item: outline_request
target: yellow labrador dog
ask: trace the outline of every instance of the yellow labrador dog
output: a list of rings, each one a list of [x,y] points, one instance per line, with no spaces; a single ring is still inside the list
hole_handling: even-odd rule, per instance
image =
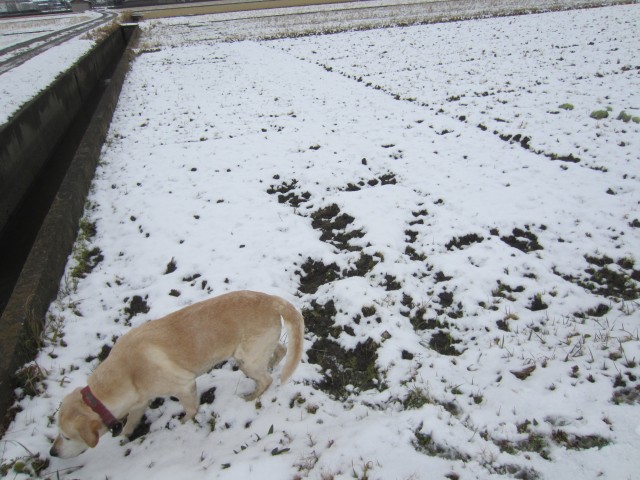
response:
[[[244,398],[248,400],[256,399],[271,385],[272,378],[268,371],[287,354],[287,350],[280,342],[282,320],[288,332],[288,354],[281,376],[281,385],[291,376],[300,361],[303,350],[304,321],[300,312],[290,303],[279,297],[251,291],[239,291],[222,295],[193,305],[133,329],[118,340],[107,358],[89,377],[85,388],[75,390],[63,399],[58,416],[59,434],[50,451],[52,456],[70,458],[96,446],[100,436],[110,430],[114,436],[119,434],[130,435],[138,424],[150,400],[160,396],[176,396],[186,410],[183,423],[194,417],[198,408],[195,378],[227,359],[233,357],[241,370],[256,383],[255,390]],[[127,417],[125,428],[120,421]]]

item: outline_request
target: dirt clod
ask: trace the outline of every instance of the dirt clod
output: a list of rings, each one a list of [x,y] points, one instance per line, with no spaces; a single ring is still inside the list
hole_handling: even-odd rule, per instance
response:
[[[429,342],[429,346],[434,350],[443,355],[452,356],[459,356],[462,352],[458,351],[454,346],[454,344],[460,343],[460,340],[456,340],[452,337],[450,333],[442,330],[440,330],[433,334]]]
[[[524,230],[519,228],[513,228],[512,235],[501,237],[501,240],[511,246],[525,253],[528,253],[533,251],[542,250],[543,248],[539,243],[536,235],[528,230]]]
[[[309,258],[301,267],[304,274],[300,276],[300,284],[299,291],[303,293],[307,293],[311,294],[316,292],[320,286],[334,281],[339,278],[339,269],[335,262],[328,265],[326,265],[320,261]]]
[[[126,320],[128,321],[136,315],[139,314],[145,314],[149,312],[150,308],[145,299],[138,295],[136,295],[131,298],[129,305],[124,309],[124,313],[127,315]],[[127,300],[125,298],[125,303]]]
[[[310,303],[310,307],[303,310],[302,313],[305,320],[305,325],[308,330],[320,338],[326,338],[330,336],[337,338],[341,331],[340,327],[335,325],[335,317],[337,313],[333,299],[322,305],[314,300]]]
[[[380,375],[376,368],[377,352],[378,344],[369,338],[364,342],[358,343],[354,349],[350,350],[343,348],[334,340],[324,338],[316,341],[308,352],[309,362],[321,365],[324,378],[317,383],[317,387],[338,399],[345,399],[353,390],[362,391],[373,389],[383,390],[387,387],[381,382]]]

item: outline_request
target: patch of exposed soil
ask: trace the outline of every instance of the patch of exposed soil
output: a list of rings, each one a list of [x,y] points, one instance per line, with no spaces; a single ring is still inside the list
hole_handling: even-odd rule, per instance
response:
[[[130,300],[126,297],[125,302],[129,301],[129,306],[125,307],[124,312],[127,316],[125,320],[128,322],[137,314],[145,314],[149,312],[150,308],[146,301],[146,296],[144,300],[140,295],[134,295]]]
[[[412,443],[414,447],[417,451],[430,456],[442,458],[449,460],[460,460],[466,463],[469,459],[469,456],[451,447],[438,444],[433,440],[432,436],[421,432],[422,426],[421,424],[414,432],[414,439]]]
[[[593,308],[587,310],[583,312],[576,312],[574,315],[575,317],[585,319],[583,318],[592,317],[600,318],[605,315],[611,310],[611,306],[601,303],[599,305]]]
[[[427,256],[423,253],[418,252],[415,248],[407,244],[404,254],[409,257],[409,259],[413,261],[424,262],[427,258]]]
[[[402,284],[399,282],[395,276],[389,274],[385,274],[384,280],[381,285],[384,286],[386,291],[394,291],[399,290],[402,288]]]
[[[448,281],[452,279],[454,277],[445,275],[442,271],[439,271],[434,274],[434,279],[436,283],[440,283]]]
[[[519,286],[513,287],[498,280],[498,287],[492,291],[492,297],[503,298],[512,301],[516,301],[515,293],[521,293],[525,290],[524,286]]]
[[[376,367],[377,353],[378,344],[369,338],[364,342],[358,343],[355,348],[351,350],[345,349],[332,339],[322,338],[315,342],[308,352],[309,362],[320,365],[322,369],[323,379],[315,385],[337,399],[344,399],[353,391],[364,391],[372,389],[382,390],[386,388]]]
[[[611,441],[599,435],[580,435],[569,433],[559,429],[553,431],[551,437],[554,443],[560,445],[569,450],[584,450],[594,448],[600,449],[610,444]]]
[[[433,330],[437,328],[449,328],[450,326],[448,322],[439,320],[438,318],[426,318],[427,308],[423,306],[415,308],[415,312],[411,313],[411,311],[402,313],[403,315],[408,316],[411,324],[415,331]],[[405,295],[403,302],[408,296]]]
[[[337,339],[343,329],[335,325],[335,317],[337,313],[333,299],[323,305],[319,304],[316,300],[312,300],[310,307],[303,310],[302,313],[305,320],[305,327],[317,336],[321,338],[326,338],[330,336]]]
[[[393,185],[397,184],[397,180],[394,173],[389,172],[378,177],[373,178],[368,180],[360,180],[355,183],[348,183],[346,187],[339,189],[345,191],[358,191],[363,188],[370,187],[389,185]]]
[[[200,404],[212,404],[215,399],[215,395],[216,387],[214,386],[207,390],[202,393],[200,397]]]
[[[319,261],[308,258],[306,262],[300,267],[305,274],[296,273],[300,274],[300,286],[298,290],[303,293],[311,294],[316,292],[320,286],[334,281],[339,278],[339,267],[334,263],[327,265]]]
[[[310,200],[311,194],[307,191],[300,193],[295,192],[298,187],[298,181],[294,179],[288,183],[284,181],[279,185],[271,185],[267,192],[267,193],[272,195],[277,194],[279,203],[285,203],[295,208]],[[277,174],[273,179],[278,179],[280,178]]]
[[[320,239],[344,251],[358,251],[363,249],[361,247],[350,245],[350,240],[364,237],[364,232],[360,229],[352,230],[348,230],[349,225],[353,223],[355,218],[345,213],[340,213],[340,209],[337,204],[332,204],[326,207],[321,208],[311,213],[312,223],[312,227],[322,232]]]
[[[361,253],[360,257],[355,261],[352,268],[343,271],[343,276],[348,277],[352,277],[356,276],[363,277],[367,275],[382,259],[381,253],[376,256]]]
[[[538,294],[535,294],[530,300],[530,302],[527,308],[532,311],[538,311],[545,310],[549,307],[548,306],[542,299],[542,295]]]
[[[558,274],[564,279],[596,294],[610,298],[630,301],[640,299],[640,270],[635,269],[634,259],[621,258],[616,261],[606,256],[592,256],[586,255],[585,259],[589,265],[585,270],[583,274],[577,275],[563,274],[554,269],[554,273]],[[595,316],[604,311],[605,306],[594,312]]]
[[[95,356],[91,355],[85,358],[85,362],[89,363],[97,359],[100,363],[104,361],[109,355],[113,345],[111,344],[104,344],[102,347],[100,352]],[[114,344],[117,339],[117,337],[114,337],[113,340]]]
[[[514,228],[511,235],[507,236],[502,236],[501,240],[514,248],[526,253],[543,249],[538,240],[537,236],[529,230],[527,226],[526,229]]]
[[[78,257],[78,262],[72,271],[71,276],[75,278],[84,278],[94,270],[104,259],[103,255],[100,248],[94,247],[93,249],[82,251]]]
[[[175,272],[177,269],[177,263],[173,257],[168,263],[166,267],[166,269],[164,273],[166,275]]]
[[[456,349],[454,345],[462,342],[453,338],[450,333],[443,330],[439,330],[433,334],[429,342],[429,346],[434,350],[443,355],[452,356],[458,356],[463,352]]]
[[[453,303],[454,298],[453,293],[446,290],[438,294],[439,302],[441,306],[445,308],[450,307]]]
[[[421,233],[410,228],[405,230],[406,242],[408,245],[406,246],[404,254],[409,257],[409,259],[413,261],[423,262],[428,258],[425,254],[418,251],[412,244],[416,243]],[[409,226],[424,225],[424,217],[428,215],[428,211],[425,209],[421,209],[423,210],[411,212],[414,219],[408,222]]]
[[[634,404],[640,404],[640,383],[632,387],[624,387],[616,389],[613,394],[611,401],[616,405],[627,404],[631,405]]]
[[[129,441],[133,441],[146,435],[150,432],[151,422],[148,420],[146,415],[143,416],[140,421],[132,433],[129,437]]]
[[[456,248],[461,250],[475,243],[480,243],[484,241],[484,237],[481,236],[475,233],[471,233],[460,237],[455,237],[444,246],[449,250]]]

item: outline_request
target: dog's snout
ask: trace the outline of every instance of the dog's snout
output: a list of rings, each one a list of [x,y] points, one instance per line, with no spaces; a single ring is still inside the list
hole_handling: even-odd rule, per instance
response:
[[[62,437],[58,437],[54,442],[49,451],[50,456],[53,457],[64,459],[75,457],[86,451],[87,446],[81,442],[71,440],[67,440]]]

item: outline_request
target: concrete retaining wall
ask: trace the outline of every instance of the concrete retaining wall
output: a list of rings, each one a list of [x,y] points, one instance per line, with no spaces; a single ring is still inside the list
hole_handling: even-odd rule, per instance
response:
[[[29,104],[1,131],[0,140],[2,150],[0,178],[11,172],[14,183],[20,183],[23,187],[14,189],[14,196],[19,196],[17,191],[28,187],[38,165],[47,160],[46,152],[64,130],[61,124],[68,126],[71,118],[97,82],[106,80],[103,75],[105,68],[120,59],[79,146],[49,212],[42,225],[10,299],[0,319],[0,419],[4,418],[12,400],[16,370],[35,355],[38,344],[37,339],[41,331],[50,302],[55,298],[66,263],[76,237],[79,222],[89,188],[129,64],[134,54],[129,47],[125,50],[128,40],[135,41],[138,34],[137,26],[126,26],[117,30],[72,68],[52,86]],[[10,211],[10,202],[5,202],[1,212]]]

